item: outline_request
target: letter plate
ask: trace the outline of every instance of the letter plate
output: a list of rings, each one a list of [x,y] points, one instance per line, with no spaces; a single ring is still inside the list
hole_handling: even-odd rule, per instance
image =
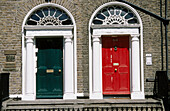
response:
[[[46,73],[53,73],[55,71],[52,69],[48,69],[47,68]]]
[[[113,63],[113,66],[119,66],[119,63]]]

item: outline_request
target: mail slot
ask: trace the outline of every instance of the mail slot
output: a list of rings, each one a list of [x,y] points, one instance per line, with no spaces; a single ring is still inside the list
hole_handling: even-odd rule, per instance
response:
[[[55,71],[52,69],[48,69],[47,68],[46,73],[53,73]]]
[[[119,66],[119,63],[113,63],[113,66]]]

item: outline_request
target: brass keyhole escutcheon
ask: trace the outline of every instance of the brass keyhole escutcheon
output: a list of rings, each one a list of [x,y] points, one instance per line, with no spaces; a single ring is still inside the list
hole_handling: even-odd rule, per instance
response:
[[[59,72],[61,72],[61,69],[59,69]]]
[[[117,69],[115,69],[115,72],[117,72]]]

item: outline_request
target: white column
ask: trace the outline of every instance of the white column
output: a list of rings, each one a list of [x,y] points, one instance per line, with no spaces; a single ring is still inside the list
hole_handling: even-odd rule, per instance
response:
[[[34,43],[34,37],[26,37],[26,66],[25,81],[25,92],[22,99],[25,100],[35,100],[34,87],[34,76],[35,78],[34,74],[35,76],[34,71],[34,62],[33,58],[34,54],[33,55],[34,51],[33,49]]]
[[[142,92],[141,85],[141,80],[140,65],[140,55],[139,40],[139,35],[131,35],[132,39],[132,78],[131,76],[132,80],[131,93],[131,99],[144,99],[144,93]]]
[[[70,35],[66,35],[68,36],[64,36],[64,44],[65,42],[64,47],[64,97],[62,98],[67,99],[76,99],[76,97],[74,89],[74,85],[75,81],[74,81],[73,66],[73,42],[72,37],[74,36]]]
[[[101,59],[100,61],[101,57],[100,59],[101,53],[101,47],[100,43],[101,44],[100,40],[101,36],[99,35],[94,35],[92,36],[93,42],[92,40],[93,44],[93,50],[92,63],[93,61],[92,66],[93,66],[92,71],[92,91],[90,95],[90,99],[103,99],[102,88],[102,76],[101,67],[102,69],[101,64]]]

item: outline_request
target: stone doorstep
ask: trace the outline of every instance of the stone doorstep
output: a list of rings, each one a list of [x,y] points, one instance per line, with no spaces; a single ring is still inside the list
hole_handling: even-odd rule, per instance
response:
[[[126,99],[119,99],[115,98],[117,99],[105,99],[99,100],[93,99],[95,100],[87,99],[81,99],[71,100],[55,99],[37,99],[33,101],[24,101],[20,100],[16,101],[18,100],[9,99],[8,101],[9,105],[10,103],[15,104],[15,103],[19,104],[17,103],[22,104],[47,104],[51,103],[60,104],[76,104],[74,103],[80,104],[87,103],[91,104],[98,103],[96,104],[101,103],[109,103],[107,104],[111,103],[111,104],[115,103],[119,104],[120,103],[138,103],[136,104],[141,103],[160,103],[161,101],[162,100],[150,99],[142,99],[138,100]]]
[[[82,99],[74,100],[70,100],[52,99],[44,99],[32,101],[24,101],[18,100],[20,101],[15,101],[11,99],[9,99],[3,103],[3,109],[33,109],[40,108],[38,109],[48,108],[46,109],[53,108],[97,108],[110,108],[114,107],[121,108],[119,107],[133,108],[140,107],[138,108],[144,107],[148,108],[151,107],[162,108],[162,102],[159,100],[150,99],[140,100],[121,99],[113,99],[95,100]]]

